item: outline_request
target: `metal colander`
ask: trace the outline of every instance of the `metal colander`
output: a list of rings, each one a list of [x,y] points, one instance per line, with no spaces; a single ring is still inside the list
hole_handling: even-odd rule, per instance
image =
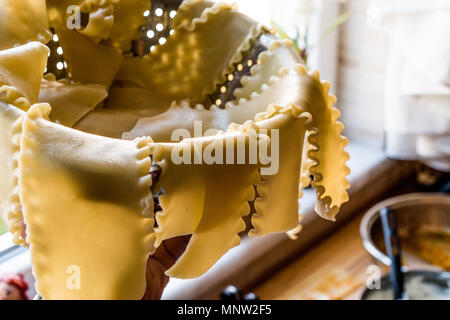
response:
[[[172,22],[180,5],[182,0],[162,0],[157,1],[153,0],[151,9],[143,13],[147,21],[139,30],[140,38],[133,42],[132,50],[132,54],[136,56],[142,56],[147,54],[157,46],[165,43],[172,33]],[[217,85],[215,92],[205,97],[204,105],[208,107],[214,104],[223,109],[226,103],[235,99],[234,92],[236,88],[242,87],[241,82],[242,77],[250,74],[251,67],[258,62],[259,54],[267,49],[268,44],[271,40],[270,36],[264,35],[252,43],[251,49],[243,54],[243,59],[234,65],[234,71],[226,76],[226,81]],[[46,73],[51,73],[55,75],[56,79],[61,79],[65,78],[70,79],[71,75],[67,68],[67,64],[64,59],[64,55],[61,45],[60,47],[58,38],[55,33],[53,39],[47,44],[50,49],[50,54]],[[82,25],[87,25],[88,19],[87,15],[82,15]]]

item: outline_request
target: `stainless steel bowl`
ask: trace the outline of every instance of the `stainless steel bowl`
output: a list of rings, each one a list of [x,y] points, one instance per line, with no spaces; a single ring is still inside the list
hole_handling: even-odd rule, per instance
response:
[[[443,194],[421,193],[412,193],[391,198],[377,204],[368,211],[363,218],[360,227],[360,234],[362,238],[364,247],[373,257],[381,262],[386,266],[390,266],[391,261],[377,244],[383,243],[383,236],[379,212],[381,208],[388,207],[395,210],[400,234],[409,230],[429,230],[446,231],[450,232],[450,195]]]

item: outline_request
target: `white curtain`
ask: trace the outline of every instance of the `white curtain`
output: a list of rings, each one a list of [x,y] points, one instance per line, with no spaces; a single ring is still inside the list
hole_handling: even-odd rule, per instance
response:
[[[386,68],[385,93],[385,149],[388,156],[400,159],[418,159],[441,171],[450,171],[450,0],[373,0],[368,10],[369,23],[386,31],[390,39],[389,56]]]

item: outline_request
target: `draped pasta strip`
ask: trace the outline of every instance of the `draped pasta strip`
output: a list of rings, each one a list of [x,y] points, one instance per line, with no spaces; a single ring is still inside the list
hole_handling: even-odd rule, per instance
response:
[[[168,100],[167,97],[162,96],[153,91],[142,88],[126,87],[112,87],[109,91],[108,99],[104,102],[104,109],[120,111],[139,111],[143,114],[155,115],[165,111],[168,109],[172,101]]]
[[[206,8],[211,8],[215,3],[211,1],[194,0],[192,1],[183,1],[180,5],[177,11],[177,14],[174,19],[172,23],[173,28],[178,28],[182,26],[191,25],[190,29],[192,29],[192,25],[195,23],[194,20],[198,22]]]
[[[298,199],[299,187],[299,183],[302,158],[301,157],[304,139],[307,131],[311,127],[312,123],[311,115],[295,105],[289,105],[284,107],[274,105],[269,107],[267,112],[258,115],[256,124],[260,130],[266,129],[274,144],[273,135],[278,135],[277,147],[278,159],[272,158],[272,162],[279,161],[275,172],[270,172],[270,175],[263,175],[264,181],[256,187],[261,198],[256,199],[255,204],[256,213],[252,218],[252,223],[254,228],[249,235],[260,236],[278,232],[285,232],[297,227],[299,223]],[[297,155],[295,157],[291,156],[293,154]]]
[[[123,133],[132,130],[139,119],[157,115],[166,110],[170,104],[170,100],[149,90],[141,88],[125,87],[112,87],[109,91],[108,99],[104,103],[103,108],[99,108],[88,114],[75,124],[74,128],[87,132],[115,138],[121,138]]]
[[[48,29],[47,11],[46,10],[45,0],[2,0],[0,3],[0,50],[3,50],[25,44],[32,41],[38,41],[46,44],[51,38],[51,34]]]
[[[78,32],[88,37],[97,44],[102,40],[106,39],[110,36],[111,30],[114,24],[114,7],[111,5],[104,7],[99,7],[92,10],[89,15],[89,21],[86,27]]]
[[[90,38],[93,42],[97,43],[101,42],[107,46],[111,46],[122,52],[128,52],[131,48],[131,43],[138,33],[139,27],[145,24],[144,11],[150,9],[150,1],[131,0],[47,0],[48,11],[50,26],[58,30],[65,25],[67,21],[67,11],[70,6],[78,6],[80,11],[88,15],[89,19],[87,25],[81,27],[78,31],[82,34]],[[74,14],[75,10],[70,12]]]
[[[77,122],[72,128],[85,132],[102,136],[120,139],[122,137],[122,133],[131,130],[140,117],[139,112],[131,111],[121,111],[106,109],[99,109],[91,112]]]
[[[18,161],[16,154],[20,148],[19,144],[20,140],[22,117],[24,112],[13,105],[8,104],[0,100],[0,176],[2,182],[0,186],[0,216],[5,221],[12,236],[13,242],[17,245],[27,245],[24,237],[23,222],[23,218],[19,196],[18,188]]]
[[[205,130],[215,128],[224,130],[231,122],[242,123],[247,119],[255,118],[258,113],[265,111],[268,101],[278,105],[294,104],[312,115],[312,124],[309,130],[316,129],[308,134],[307,150],[303,154],[304,164],[301,175],[308,175],[307,171],[316,176],[313,185],[318,194],[318,203],[315,210],[323,217],[329,219],[334,219],[339,207],[348,200],[346,189],[350,186],[345,177],[350,173],[345,163],[348,159],[348,155],[345,151],[346,139],[341,136],[342,126],[337,120],[339,115],[338,111],[333,106],[336,99],[328,93],[330,87],[328,83],[321,82],[317,72],[311,73],[307,72],[303,64],[297,62],[290,43],[285,41],[278,41],[271,45],[269,52],[261,54],[261,64],[254,67],[251,77],[244,78],[244,88],[236,90],[239,99],[226,104],[226,110],[212,107],[209,111],[200,105],[193,106],[187,101],[172,105],[170,109],[163,114],[148,118],[141,118],[131,132],[123,133],[123,138],[129,139],[142,135],[150,135],[157,141],[169,141],[171,132],[177,128],[183,127],[193,132],[193,121],[201,121]],[[273,71],[273,65],[281,66],[276,76],[266,74]],[[327,170],[327,179],[323,179],[322,170]],[[308,178],[302,178],[302,185],[308,184]],[[248,85],[252,92],[248,98],[247,89]],[[265,81],[257,90],[253,89]],[[190,120],[186,126],[186,118]],[[287,57],[282,61],[280,57]]]
[[[334,106],[336,98],[329,94],[330,84],[326,82],[321,82],[317,71],[312,73],[307,72],[303,64],[299,62],[300,58],[296,55],[289,41],[274,41],[267,52],[260,54],[260,64],[253,67],[251,71],[253,75],[242,78],[243,88],[235,90],[235,96],[239,99],[245,99],[263,83],[270,80],[269,75],[280,66],[283,74],[287,70],[294,70],[298,90],[296,100],[290,102],[296,104],[312,115],[313,126],[315,130],[308,134],[308,142],[303,153],[302,175],[301,186],[305,188],[309,183],[309,173],[313,174],[315,178],[312,184],[318,195],[318,201],[316,207],[317,213],[324,218],[334,220],[340,206],[349,199],[346,191],[349,187],[349,183],[345,177],[351,172],[345,164],[349,157],[344,148],[347,144],[347,139],[341,136],[343,126],[338,120],[340,113]],[[280,103],[278,100],[273,103]]]
[[[0,51],[0,86],[3,87],[2,95],[7,101],[11,103],[20,98],[25,98],[21,101],[17,101],[16,106],[20,107],[26,110],[30,104],[36,103],[38,99],[41,80],[44,71],[49,50],[46,46],[36,42],[32,42],[16,48]]]
[[[145,288],[145,270],[147,257],[153,250],[154,241],[151,194],[149,190],[151,184],[148,140],[144,138],[133,141],[113,140],[80,132],[46,121],[51,108],[47,104],[39,104],[32,107],[27,113],[23,125],[19,166],[20,172],[20,185],[34,272],[37,282],[37,290],[44,299],[138,299],[143,296]],[[75,289],[69,285],[70,279],[67,273],[72,267],[79,271],[79,284],[75,281]]]
[[[0,51],[0,181],[0,216],[5,220],[12,235],[13,242],[18,245],[26,245],[23,227],[23,219],[18,187],[18,160],[16,155],[20,148],[19,144],[22,126],[23,110],[27,110],[30,105],[29,99],[36,99],[36,95],[45,65],[48,49],[40,43],[34,42],[16,48]]]
[[[258,135],[255,129],[247,126],[217,135],[203,138],[185,139],[179,143],[165,144],[155,144],[154,162],[163,169],[157,188],[164,190],[164,194],[160,196],[160,202],[163,212],[157,214],[158,228],[156,232],[156,245],[160,244],[163,240],[182,235],[193,234],[186,250],[179,260],[166,274],[179,278],[191,278],[200,276],[216,263],[224,253],[240,243],[238,234],[246,229],[242,217],[250,213],[250,208],[248,202],[255,198],[254,185],[260,183],[260,176],[258,170],[258,160],[250,165],[248,160],[251,150],[250,143],[257,143],[265,147],[268,142],[268,136]],[[246,164],[239,164],[237,160],[239,145],[245,150]],[[173,162],[177,154],[185,160],[182,164]],[[214,163],[206,163],[205,155],[213,155]],[[194,164],[194,160],[200,158],[203,163]],[[182,182],[178,177],[183,177]],[[256,155],[255,160],[260,157]]]
[[[68,21],[72,24],[74,24],[75,30],[88,37],[94,42],[97,43],[108,38],[115,22],[114,17],[114,4],[120,0],[47,0],[49,25],[56,30],[66,26]],[[88,19],[86,25],[81,25],[81,18],[74,15],[82,12],[87,15]],[[74,22],[78,22],[80,25],[76,26]]]
[[[113,24],[108,38],[103,41],[104,44],[111,46],[122,52],[126,52],[130,51],[133,39],[137,38],[139,27],[145,24],[144,12],[150,9],[150,1],[132,0],[128,0],[126,1],[114,1],[113,5],[114,9],[114,24]]]
[[[303,148],[301,161],[300,176],[298,195],[300,202],[303,196],[303,190],[311,185],[312,180],[311,175],[311,169],[315,163],[309,155],[310,151],[315,150],[317,147],[312,144],[312,135],[317,134],[314,129],[306,132],[303,144]],[[299,224],[297,227],[287,232],[288,237],[294,240],[298,239],[298,234],[302,231],[302,226],[303,225]],[[300,204],[298,221],[299,220],[300,224],[302,220],[303,220],[303,216],[301,206],[301,202]]]
[[[85,85],[74,83],[70,83],[66,80],[61,80],[57,81],[53,78],[48,76],[42,82],[39,95],[39,102],[49,103],[52,108],[50,115],[51,120],[66,126],[71,127],[88,113],[92,111],[106,98],[108,94],[105,88],[100,85]]]
[[[50,28],[59,28],[64,25],[66,25],[67,19],[68,11],[73,14],[76,10],[69,10],[75,8],[76,5],[79,9],[84,0],[45,0],[47,7],[48,20]]]
[[[318,199],[316,203],[316,212],[325,219],[334,220],[342,204],[348,201],[348,195],[346,190],[351,186],[346,177],[350,174],[350,170],[346,164],[349,159],[349,154],[344,150],[349,141],[341,135],[344,127],[342,123],[338,121],[340,114],[339,110],[334,107],[337,98],[329,94],[330,86],[329,82],[321,82],[318,70],[308,75],[303,66],[300,65],[295,67],[296,72],[302,75],[301,87],[303,90],[310,85],[312,89],[309,98],[304,94],[304,100],[298,104],[313,115],[313,124],[316,129],[309,137],[309,142],[313,147],[308,153],[309,158],[316,163],[310,167],[310,172],[315,176],[312,185],[315,189],[317,193]]]

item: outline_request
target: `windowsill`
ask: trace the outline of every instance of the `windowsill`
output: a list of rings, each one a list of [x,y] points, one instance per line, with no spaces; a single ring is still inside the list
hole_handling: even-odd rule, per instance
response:
[[[347,219],[359,213],[361,209],[377,199],[383,194],[413,172],[411,164],[388,159],[384,155],[382,151],[374,150],[358,144],[350,143],[347,150],[352,157],[348,164],[352,171],[349,180],[352,186],[349,192],[351,200],[342,209],[335,223],[321,219],[314,211],[315,199],[315,194],[313,190],[309,189],[304,192],[303,198],[299,200],[304,219],[302,223],[303,229],[299,236],[298,240],[291,240],[284,234],[277,234],[259,238],[246,238],[241,245],[231,250],[209,271],[198,279],[187,280],[171,279],[162,299],[217,299],[222,289],[229,285],[235,285],[245,290],[264,280],[272,271],[278,269],[296,256],[308,249],[313,244],[333,232]]]
[[[243,289],[249,288],[265,279],[265,275],[269,274],[302,252],[308,249],[314,243],[334,231],[347,219],[357,214],[360,209],[376,199],[382,194],[397,184],[412,172],[410,164],[387,159],[382,152],[371,149],[352,142],[347,149],[352,157],[348,164],[352,171],[349,179],[352,186],[349,191],[351,201],[343,207],[338,217],[338,222],[334,223],[322,219],[314,212],[315,194],[311,189],[305,191],[303,197],[300,201],[301,209],[304,219],[302,223],[304,229],[299,235],[299,239],[294,241],[289,239],[285,234],[277,234],[259,238],[246,238],[241,245],[231,250],[208,272],[198,279],[188,280],[171,279],[163,297],[165,299],[217,299],[222,289],[230,284],[236,285]],[[28,280],[32,281],[29,252],[23,249],[11,255],[10,259],[0,264],[0,274],[7,272],[22,272]],[[34,288],[29,293],[33,297]]]

